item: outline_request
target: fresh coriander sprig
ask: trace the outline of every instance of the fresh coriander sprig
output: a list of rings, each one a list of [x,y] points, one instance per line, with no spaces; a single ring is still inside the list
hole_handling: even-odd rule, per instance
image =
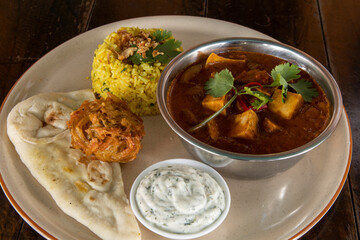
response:
[[[143,62],[148,63],[154,63],[156,60],[163,64],[166,64],[172,60],[176,56],[181,52],[180,50],[182,42],[178,40],[173,39],[171,31],[163,30],[157,30],[150,36],[153,40],[159,43],[155,48],[151,48],[145,52],[146,56],[145,58],[140,54],[136,52],[127,59],[133,63],[138,65]],[[153,53],[155,51],[162,53],[158,55],[157,54],[154,58]]]
[[[181,52],[178,50],[181,46],[181,41],[173,39],[170,39],[168,40],[162,44],[161,44],[154,48],[154,50],[156,50],[163,53],[163,54],[158,55],[153,59],[157,60],[162,63],[166,63],[165,64],[169,62],[176,56]]]
[[[225,105],[216,112],[204,120],[200,123],[193,127],[188,130],[188,132],[192,132],[206,125],[206,124],[217,116],[225,109],[236,99],[237,95],[235,94]]]
[[[150,37],[155,40],[153,41],[160,42],[165,41],[165,40],[170,38],[172,35],[171,31],[163,30],[157,29],[159,30],[156,30]]]
[[[290,86],[298,93],[303,97],[304,101],[309,102],[313,101],[312,100],[312,98],[317,97],[319,93],[318,93],[317,89],[312,87],[312,83],[303,79],[302,79],[294,83],[290,83],[289,86]]]
[[[288,89],[289,85],[292,88],[303,97],[304,101],[311,102],[312,98],[318,96],[318,92],[317,92],[316,88],[312,88],[312,83],[302,79],[294,83],[290,82],[300,78],[300,69],[297,65],[293,64],[286,63],[278,65],[271,71],[271,75],[274,81],[270,86],[273,87],[282,87],[282,100],[284,103],[287,96]]]
[[[187,131],[192,132],[206,125],[211,120],[217,116],[233,102],[239,95],[250,95],[257,98],[251,104],[254,109],[258,110],[272,100],[270,97],[259,91],[251,90],[260,86],[245,87],[241,90],[237,90],[234,85],[234,78],[228,68],[214,74],[214,77],[209,79],[205,84],[204,88],[206,92],[214,97],[221,97],[223,96],[233,89],[235,93],[229,101],[221,108],[213,114]],[[312,98],[318,96],[318,92],[317,89],[312,87],[312,83],[302,79],[294,83],[292,81],[300,78],[300,70],[298,66],[293,64],[285,63],[276,66],[271,72],[271,76],[274,82],[269,85],[263,85],[263,87],[282,87],[282,99],[285,103],[289,86],[303,97],[304,101],[311,102]]]
[[[237,95],[241,95],[245,94],[253,96],[257,98],[256,101],[252,102],[251,105],[257,110],[259,109],[266,104],[272,100],[270,97],[259,91],[254,91],[249,87],[244,87],[244,91],[246,92],[242,93],[241,93]]]
[[[214,97],[221,97],[228,93],[231,89],[237,90],[234,86],[234,78],[232,74],[228,69],[225,69],[220,72],[215,72],[214,77],[209,79],[205,84],[204,88],[207,94],[209,94],[213,96]]]
[[[270,98],[262,93],[258,91],[254,91],[251,89],[259,86],[245,87],[241,90],[237,90],[234,85],[234,78],[231,72],[227,69],[222,70],[222,71],[215,73],[214,77],[209,79],[205,84],[205,89],[206,93],[211,95],[214,97],[221,97],[228,93],[229,91],[233,89],[235,93],[229,101],[221,108],[216,112],[207,118],[197,125],[187,131],[192,132],[204,126],[211,120],[217,116],[233,102],[238,96],[245,95],[250,95],[256,97],[258,100],[251,104],[256,109],[258,109],[273,99]]]

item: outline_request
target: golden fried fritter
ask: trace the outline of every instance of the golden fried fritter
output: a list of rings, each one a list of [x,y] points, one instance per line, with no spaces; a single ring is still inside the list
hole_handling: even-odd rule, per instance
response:
[[[136,156],[141,148],[141,141],[145,133],[142,119],[131,111],[126,103],[115,96],[109,93],[106,99],[101,98],[93,101],[84,101],[78,110],[72,112],[70,119],[67,124],[72,136],[72,147],[80,150],[89,157],[103,161],[110,162],[118,162],[125,163],[134,160]]]

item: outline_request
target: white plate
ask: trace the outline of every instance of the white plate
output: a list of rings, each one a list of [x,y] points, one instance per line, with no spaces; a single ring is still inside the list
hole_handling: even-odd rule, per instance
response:
[[[99,239],[93,233],[60,210],[50,196],[31,175],[18,156],[6,133],[6,117],[13,106],[20,101],[38,93],[56,91],[70,91],[91,87],[90,74],[93,52],[108,34],[122,26],[159,27],[172,31],[175,38],[182,41],[184,49],[209,40],[225,37],[253,37],[269,39],[266,35],[236,24],[205,18],[182,16],[157,16],[126,20],[103,26],[80,35],[56,48],[35,63],[17,82],[3,103],[0,118],[0,181],[4,191],[13,206],[26,221],[43,236],[52,239]],[[298,238],[318,222],[331,206],[339,194],[346,179],[351,159],[351,132],[345,110],[338,127],[332,136],[293,167],[280,175],[265,180],[246,180],[226,179],[232,195],[231,209],[223,224],[213,232],[201,239],[281,239]],[[143,141],[143,147],[136,161],[122,165],[126,193],[129,193],[132,182],[143,169],[158,161],[173,158],[191,158],[182,145],[180,141],[160,116],[144,117],[146,136]],[[143,239],[164,239],[145,228],[141,226]]]

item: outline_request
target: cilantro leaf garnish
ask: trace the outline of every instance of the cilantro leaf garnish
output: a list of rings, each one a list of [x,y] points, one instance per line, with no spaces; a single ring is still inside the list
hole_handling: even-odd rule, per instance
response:
[[[227,69],[222,70],[222,71],[215,73],[214,77],[209,79],[205,84],[204,90],[205,88],[206,93],[211,95],[214,97],[222,97],[232,89],[234,88],[234,78],[231,72]]]
[[[287,63],[278,65],[271,71],[271,75],[274,81],[270,86],[273,87],[281,86],[282,90],[282,99],[284,103],[287,96],[288,89],[289,85],[292,88],[303,97],[304,101],[310,102],[312,98],[318,95],[316,88],[312,88],[312,83],[306,81],[302,79],[294,83],[290,81],[300,78],[300,68],[294,64]]]
[[[145,57],[136,52],[140,47],[135,44],[130,45],[130,47],[135,47],[137,50],[131,55],[126,59],[134,64],[138,65],[142,63],[153,63],[157,61],[163,64],[166,64],[172,60],[176,56],[180,53],[181,46],[182,42],[173,38],[171,32],[166,30],[157,30],[150,36],[153,42],[154,41],[159,44],[155,47],[149,47],[145,53]]]
[[[300,70],[297,65],[286,63],[285,64],[281,64],[276,66],[271,72],[271,75],[274,81],[271,85],[272,87],[281,86],[282,88],[282,99],[284,103],[287,96],[288,86],[289,86],[288,82],[292,80],[298,79],[300,77],[299,72],[300,74]]]
[[[222,71],[215,73],[214,77],[209,79],[205,84],[204,88],[206,92],[214,97],[221,97],[228,93],[233,88],[235,93],[231,98],[223,107],[197,125],[189,129],[188,131],[191,132],[204,126],[208,122],[214,118],[218,115],[234,101],[238,96],[243,95],[250,95],[255,97],[259,100],[254,102],[253,101],[252,106],[257,110],[268,102],[273,100],[261,92],[251,90],[251,88],[255,88],[260,86],[246,87],[241,90],[237,90],[234,85],[234,78],[231,72],[227,69],[223,69]]]
[[[272,70],[272,74],[271,74],[274,81],[270,86],[273,87],[282,86],[282,97],[284,103],[285,98],[286,100],[288,88],[288,84],[284,77],[279,73],[274,72],[274,74]]]
[[[284,63],[286,64],[281,64],[276,66],[271,72],[271,75],[275,80],[274,75],[280,74],[283,78],[284,78],[286,82],[289,82],[291,80],[297,79],[300,77],[299,72],[300,74],[300,70],[298,66],[293,64],[291,66],[290,63]]]
[[[245,94],[250,95],[256,97],[257,99],[253,102],[250,104],[257,110],[269,102],[273,100],[268,96],[263,93],[258,91],[254,91],[252,90],[248,87],[244,87],[244,91],[246,92],[242,94]]]
[[[188,132],[192,132],[206,125],[206,124],[217,116],[225,109],[236,99],[237,95],[236,93],[225,105],[216,112],[201,122],[195,126],[189,129]]]
[[[136,51],[133,55],[129,57],[128,58],[129,61],[133,62],[133,64],[137,64],[138,65],[142,63],[154,63],[155,61],[155,60],[152,56],[152,49],[151,49],[146,52],[146,57],[144,58],[139,54]]]
[[[157,42],[161,42],[171,37],[172,35],[171,31],[163,30],[159,30],[159,29],[155,31],[152,35],[155,41]]]
[[[227,69],[215,73],[214,77],[210,78],[205,84],[204,88],[207,94],[209,94],[216,98],[221,97],[228,93],[232,89],[234,90],[234,94],[228,102],[220,109],[197,125],[187,130],[191,132],[204,126],[211,120],[221,113],[226,108],[240,95],[249,95],[255,97],[255,101],[250,102],[253,109],[258,110],[273,99],[259,91],[253,90],[254,88],[263,87],[282,87],[282,95],[283,101],[285,101],[289,87],[290,87],[303,97],[304,101],[311,102],[312,98],[318,96],[318,92],[317,89],[312,87],[312,83],[303,79],[294,82],[293,80],[299,79],[301,70],[297,65],[286,63],[278,65],[271,71],[271,75],[274,81],[271,85],[251,84],[255,86],[246,86],[240,90],[236,89],[234,85],[234,78],[231,72]]]
[[[166,63],[171,62],[169,61],[180,53],[180,52],[178,49],[180,48],[182,43],[179,41],[174,39],[170,39],[164,43],[157,46],[154,50],[156,50],[164,54],[157,55],[154,59],[157,60],[162,63]]]
[[[255,101],[251,102],[251,106],[255,109],[258,110],[265,105],[266,105],[267,102],[257,99]],[[272,100],[271,97],[270,99]]]
[[[149,60],[145,58],[145,59],[139,54],[138,53],[134,53],[133,55],[128,57],[127,59],[133,63],[134,64],[138,65],[142,63],[143,62],[145,62]]]
[[[319,93],[318,93],[317,89],[312,87],[312,83],[303,79],[302,79],[294,83],[289,84],[297,93],[301,94],[304,100],[305,101],[310,103],[313,97],[317,97]]]
[[[234,78],[231,72],[227,69],[223,69],[222,71],[218,72],[215,73],[214,77],[209,79],[205,84],[204,88],[207,94],[209,94],[213,96],[214,97],[221,97],[228,93],[231,89],[234,89],[236,95],[244,95],[244,94],[253,96],[257,98],[260,102],[256,103],[256,107],[255,108],[257,109],[266,104],[267,102],[272,101],[272,99],[263,93],[259,91],[254,91],[249,87],[244,87],[244,89],[239,91],[234,87]],[[259,86],[254,86],[257,87]]]

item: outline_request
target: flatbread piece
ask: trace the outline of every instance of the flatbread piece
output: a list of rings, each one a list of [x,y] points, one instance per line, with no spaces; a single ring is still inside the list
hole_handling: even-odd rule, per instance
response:
[[[141,238],[139,227],[131,209],[125,192],[119,163],[110,163],[99,161],[79,161],[83,155],[80,150],[71,148],[71,136],[66,124],[70,117],[70,113],[78,108],[84,100],[93,100],[94,96],[91,90],[81,90],[67,93],[47,93],[34,96],[16,105],[8,115],[7,124],[7,133],[22,161],[30,171],[33,176],[51,195],[61,210],[87,227],[102,239],[136,240]]]

